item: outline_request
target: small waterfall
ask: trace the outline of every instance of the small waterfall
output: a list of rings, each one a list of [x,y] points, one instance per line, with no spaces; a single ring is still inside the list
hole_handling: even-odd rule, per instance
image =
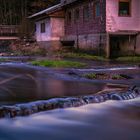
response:
[[[104,102],[108,100],[129,100],[138,97],[140,94],[140,88],[135,86],[132,86],[128,91],[121,93],[123,92],[117,92],[119,91],[114,92],[98,94],[76,97],[58,98],[56,98],[48,100],[39,101],[23,104],[19,104],[12,106],[4,106],[0,107],[0,117],[3,118],[12,118],[18,116],[24,116],[32,114],[39,112],[44,111],[61,108],[78,107],[86,104],[95,103],[100,103]]]

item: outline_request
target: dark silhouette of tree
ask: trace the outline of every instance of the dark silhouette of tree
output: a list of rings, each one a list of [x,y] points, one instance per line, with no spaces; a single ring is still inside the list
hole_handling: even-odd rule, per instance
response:
[[[61,0],[0,0],[0,25],[20,25],[26,17],[30,15],[46,8],[55,4],[59,2]]]

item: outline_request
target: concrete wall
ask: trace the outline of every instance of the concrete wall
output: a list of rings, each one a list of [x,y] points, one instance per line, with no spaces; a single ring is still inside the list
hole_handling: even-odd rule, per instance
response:
[[[106,53],[106,35],[105,33],[103,34],[94,34],[82,35],[76,36],[78,35],[70,35],[65,37],[65,40],[74,40],[75,42],[74,46],[76,49],[78,45],[79,47],[79,49],[82,50],[90,52],[92,54],[101,55],[105,55]]]
[[[136,53],[139,54],[140,54],[140,33],[137,37],[136,48]]]
[[[35,32],[36,39],[38,42],[43,41],[49,41],[51,38],[51,23],[49,18],[39,21],[36,22],[36,34]],[[46,25],[46,32],[45,33],[41,33],[41,23],[45,23]]]
[[[39,21],[36,22],[36,37],[38,44],[42,47],[46,48],[48,50],[55,50],[59,48],[60,47],[61,47],[60,39],[63,35],[64,37],[64,19],[62,18],[55,18],[51,17],[53,18],[49,18]],[[46,24],[46,31],[45,33],[41,33],[40,28],[40,24],[42,23],[45,22]]]
[[[110,45],[111,49],[110,47],[111,53],[111,57],[124,56],[134,55],[136,43],[136,37],[135,35],[131,36],[127,35],[122,35],[124,36],[112,36],[110,37],[111,41],[110,39],[111,43],[111,47]]]
[[[60,38],[64,36],[64,18],[53,18],[52,16],[51,21],[51,36],[53,40],[60,40]]]
[[[118,0],[106,0],[106,29],[109,33],[110,32],[121,30],[139,30],[140,32],[140,0],[131,0],[132,4],[131,9],[131,16],[129,17],[122,17],[118,16]]]

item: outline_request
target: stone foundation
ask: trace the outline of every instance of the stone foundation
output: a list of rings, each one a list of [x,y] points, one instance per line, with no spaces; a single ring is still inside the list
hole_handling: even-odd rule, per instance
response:
[[[68,41],[73,41],[75,42],[74,47],[77,48],[81,49],[82,50],[88,51],[93,54],[98,55],[105,55],[106,53],[106,34],[87,34],[85,35],[70,35],[63,38],[63,40]]]
[[[62,46],[61,42],[58,40],[54,41],[39,41],[38,44],[41,48],[45,48],[47,52],[59,50]]]

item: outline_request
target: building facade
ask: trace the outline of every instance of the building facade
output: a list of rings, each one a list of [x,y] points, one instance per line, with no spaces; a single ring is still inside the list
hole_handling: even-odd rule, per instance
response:
[[[39,43],[43,46],[43,44],[51,48],[60,47],[63,45],[72,45],[78,49],[87,50],[94,54],[100,55],[104,55],[110,57],[121,55],[127,55],[140,54],[140,7],[140,0],[61,0],[61,3],[31,16],[30,18],[34,19],[36,23],[36,38]]]

